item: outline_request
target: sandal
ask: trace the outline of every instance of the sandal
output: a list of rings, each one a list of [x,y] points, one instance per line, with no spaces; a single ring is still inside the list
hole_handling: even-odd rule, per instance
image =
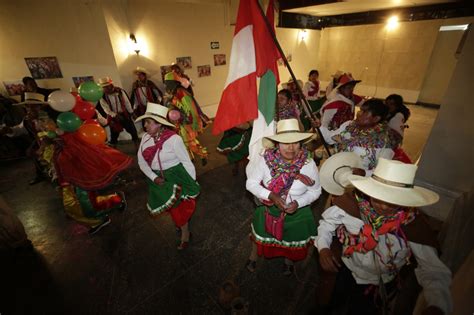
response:
[[[257,261],[251,260],[249,259],[246,264],[246,267],[248,271],[252,273],[256,271],[257,263]]]

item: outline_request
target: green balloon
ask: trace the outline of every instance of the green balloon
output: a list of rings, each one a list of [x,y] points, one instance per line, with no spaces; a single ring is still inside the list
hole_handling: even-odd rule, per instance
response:
[[[103,92],[102,87],[98,84],[92,81],[87,81],[82,83],[79,87],[78,91],[81,98],[88,101],[95,102],[99,101],[102,97],[103,96]]]
[[[56,132],[52,131],[48,131],[47,133],[47,137],[53,139],[57,137],[57,136]]]
[[[61,129],[68,132],[73,132],[77,130],[82,124],[82,122],[80,118],[75,114],[71,112],[63,112],[58,116],[57,121],[57,126]]]

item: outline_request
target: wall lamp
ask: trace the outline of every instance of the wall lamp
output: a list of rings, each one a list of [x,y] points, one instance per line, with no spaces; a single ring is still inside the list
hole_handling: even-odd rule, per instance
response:
[[[131,50],[133,50],[138,56],[140,52],[140,47],[134,34],[132,32],[129,37],[131,42],[130,44]]]

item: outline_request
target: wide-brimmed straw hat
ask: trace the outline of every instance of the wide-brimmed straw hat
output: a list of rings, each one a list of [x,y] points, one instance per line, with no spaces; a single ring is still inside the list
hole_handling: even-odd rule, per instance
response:
[[[170,122],[169,122],[167,117],[168,113],[168,108],[162,105],[150,102],[148,102],[147,105],[145,114],[137,118],[135,121],[136,122],[140,121],[146,118],[148,118],[152,119],[161,124],[166,125],[172,127],[176,127]]]
[[[275,135],[262,138],[262,144],[264,148],[270,148],[274,147],[274,142],[283,143],[293,143],[302,141],[311,137],[314,133],[301,132],[298,121],[297,119],[292,118],[290,119],[285,119],[278,121]]]
[[[290,79],[285,83],[282,83],[282,87],[285,89],[287,89],[289,84],[292,83],[294,83],[294,80],[292,78],[288,78]],[[302,88],[303,86],[303,81],[298,79],[296,80],[298,81],[296,81],[298,85]]]
[[[352,152],[342,152],[333,155],[322,164],[320,171],[320,177],[321,185],[325,191],[333,195],[338,196],[343,195],[346,187],[350,184],[350,179],[352,175],[352,168],[362,168],[362,159],[356,154]]]
[[[139,73],[144,73],[142,74],[148,75],[150,74],[145,68],[137,66],[135,70],[133,70],[133,74],[136,75]]]
[[[24,95],[24,101],[20,103],[16,103],[15,105],[32,105],[36,104],[41,105],[46,105],[50,104],[45,101],[45,96],[41,94],[32,92],[25,92]]]
[[[98,80],[98,84],[102,87],[106,87],[105,86],[111,85],[113,84],[113,80],[109,77],[103,77],[105,78],[101,78]]]
[[[354,84],[354,85],[362,81],[360,80],[355,80],[350,73],[343,73],[345,74],[341,75],[338,81],[338,86],[337,84],[336,89],[338,89],[346,85],[350,84]]]
[[[408,207],[417,207],[424,206],[436,203],[439,199],[439,195],[432,191],[418,186],[414,186],[414,180],[417,169],[417,166],[413,164],[406,164],[399,161],[380,158],[373,174],[371,177],[351,176],[350,181],[352,185],[365,194],[376,199],[392,204]]]

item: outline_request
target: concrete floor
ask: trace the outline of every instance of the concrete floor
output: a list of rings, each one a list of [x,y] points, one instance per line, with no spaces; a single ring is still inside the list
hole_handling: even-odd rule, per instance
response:
[[[201,139],[211,153],[207,167],[197,165],[198,179],[202,187],[197,209],[191,223],[193,238],[190,248],[180,253],[176,249],[178,237],[171,219],[165,215],[155,219],[150,218],[145,208],[147,190],[144,178],[136,164],[122,175],[126,182],[120,182],[109,189],[126,191],[129,206],[127,212],[112,214],[112,223],[94,236],[89,236],[86,228],[69,219],[64,215],[60,196],[48,182],[29,187],[27,183],[33,173],[33,167],[26,159],[1,164],[0,192],[14,209],[25,226],[27,233],[35,248],[35,252],[25,251],[14,257],[0,258],[0,314],[11,314],[216,314],[231,313],[219,305],[219,289],[226,280],[234,281],[240,289],[240,295],[247,303],[251,314],[305,314],[313,305],[315,287],[317,283],[316,262],[314,255],[297,266],[295,278],[281,275],[282,259],[259,261],[257,272],[250,274],[244,267],[250,248],[248,237],[253,208],[250,194],[245,191],[245,172],[233,177],[224,157],[214,151],[219,139],[211,136],[208,129]],[[412,115],[406,135],[404,146],[409,155],[415,159],[419,157],[438,110],[412,106]],[[321,197],[313,206],[316,218],[323,207],[325,198]],[[119,148],[129,154],[134,154],[131,144],[123,144]]]

